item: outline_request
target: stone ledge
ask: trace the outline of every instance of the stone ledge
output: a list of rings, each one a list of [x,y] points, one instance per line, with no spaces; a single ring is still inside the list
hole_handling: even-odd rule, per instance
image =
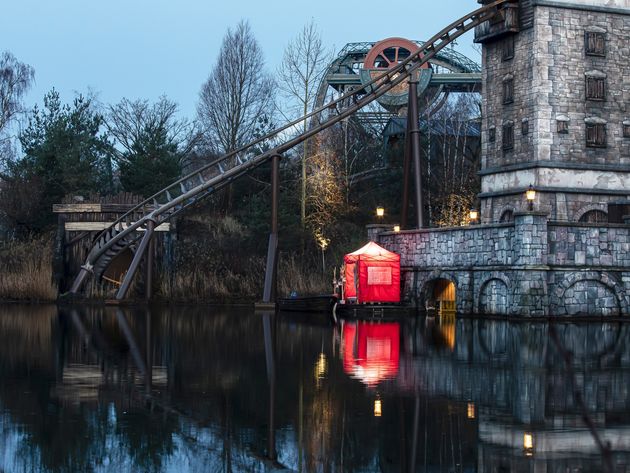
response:
[[[622,7],[595,5],[586,5],[582,3],[578,3],[569,1],[541,0],[532,0],[533,6],[538,6],[560,8],[578,10],[582,10],[591,12],[612,13],[624,15],[630,15],[630,9]]]
[[[480,170],[477,174],[481,176],[510,172],[521,170],[525,170],[541,168],[563,169],[580,170],[593,170],[617,172],[630,172],[630,165],[618,164],[574,163],[555,161],[535,161],[537,162],[519,163],[502,166],[491,167]]]

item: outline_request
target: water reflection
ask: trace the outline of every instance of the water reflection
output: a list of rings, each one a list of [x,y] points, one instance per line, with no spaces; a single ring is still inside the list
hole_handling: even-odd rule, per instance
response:
[[[72,309],[38,306],[0,307],[0,471],[255,471],[439,472],[627,471],[630,463],[630,324],[580,325],[421,318],[399,323],[344,322],[335,328],[242,309],[159,308],[150,311],[113,308]]]

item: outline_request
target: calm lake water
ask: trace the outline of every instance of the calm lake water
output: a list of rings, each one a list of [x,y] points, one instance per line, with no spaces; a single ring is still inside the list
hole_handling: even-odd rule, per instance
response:
[[[399,323],[342,322],[334,327],[322,321],[255,314],[252,309],[183,307],[129,309],[11,305],[0,307],[0,472],[249,472],[282,471],[327,472],[630,472],[630,324],[583,324],[511,323],[487,320],[420,318]]]

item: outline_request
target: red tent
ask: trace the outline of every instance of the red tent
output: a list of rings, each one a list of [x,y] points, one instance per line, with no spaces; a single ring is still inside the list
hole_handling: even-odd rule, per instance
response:
[[[344,256],[345,268],[345,280],[344,295],[346,299],[356,298],[356,303],[377,302],[400,302],[400,256],[381,247],[372,241],[356,251]]]

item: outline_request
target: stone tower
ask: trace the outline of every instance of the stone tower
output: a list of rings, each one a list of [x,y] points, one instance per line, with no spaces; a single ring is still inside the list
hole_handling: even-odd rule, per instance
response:
[[[608,220],[609,204],[630,198],[630,0],[519,0],[503,9],[501,18],[481,25],[475,32],[475,41],[483,44],[483,90],[481,219],[484,224],[512,220],[514,213],[526,209],[525,191],[531,185],[537,190],[535,210],[547,212],[550,220],[599,222]],[[491,0],[479,0],[481,4]]]

